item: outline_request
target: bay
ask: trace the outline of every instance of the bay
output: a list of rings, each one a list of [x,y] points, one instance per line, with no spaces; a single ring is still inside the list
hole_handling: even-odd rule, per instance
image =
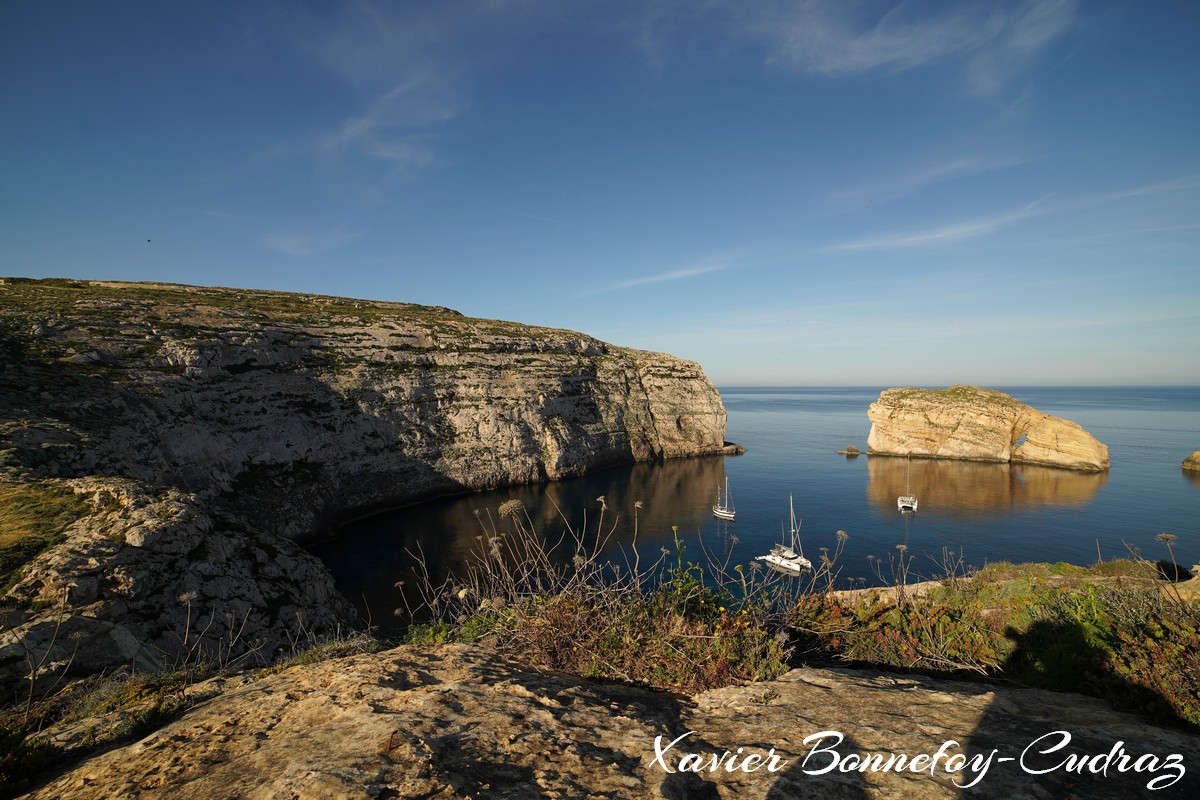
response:
[[[839,529],[849,534],[836,565],[841,587],[886,583],[904,544],[917,577],[939,577],[948,561],[979,567],[995,561],[1058,561],[1084,565],[1128,555],[1132,547],[1152,561],[1169,555],[1157,534],[1172,533],[1175,559],[1187,567],[1200,561],[1200,475],[1181,470],[1181,461],[1200,446],[1200,387],[996,387],[1043,412],[1075,421],[1109,446],[1111,470],[1098,474],[1029,466],[836,454],[849,444],[865,451],[870,424],[865,413],[881,387],[769,388],[721,387],[729,417],[727,438],[747,448],[741,456],[692,458],[606,469],[578,479],[445,498],[358,520],[311,549],[329,566],[340,590],[358,605],[363,616],[386,631],[394,628],[393,609],[404,604],[404,586],[411,590],[421,560],[437,580],[458,569],[492,536],[511,527],[497,515],[501,503],[519,499],[537,530],[553,541],[578,534],[593,548],[600,532],[603,556],[624,564],[636,549],[641,566],[682,544],[685,558],[747,564],[781,538],[791,494],[801,523],[802,545],[810,559],[835,550]],[[728,478],[737,520],[726,524],[711,517],[716,490]],[[917,515],[900,515],[894,501],[907,487],[921,499]]]

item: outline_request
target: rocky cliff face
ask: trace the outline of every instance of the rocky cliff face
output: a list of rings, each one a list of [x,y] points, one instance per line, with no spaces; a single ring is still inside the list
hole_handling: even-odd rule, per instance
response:
[[[323,568],[295,544],[323,534],[345,516],[447,493],[569,477],[609,464],[721,452],[726,418],[720,398],[697,364],[665,355],[616,347],[577,333],[467,317],[443,308],[314,296],[163,285],[9,279],[0,283],[0,464],[4,480],[56,480],[92,497],[95,512],[68,528],[66,540],[39,555],[7,595],[22,605],[67,603],[74,625],[87,627],[96,660],[112,638],[121,660],[163,658],[190,620],[203,619],[218,639],[240,633],[275,647],[304,630],[332,625],[348,613]],[[30,613],[7,623],[32,637]]]
[[[1108,448],[1075,423],[1042,413],[1000,392],[969,386],[954,386],[944,390],[892,389],[884,391],[867,412],[872,425],[868,440],[869,452],[875,454],[931,457],[1034,464],[1088,471],[1101,471],[1109,468]]]
[[[1196,451],[1185,459],[1182,464],[1182,469],[1194,472],[1200,472],[1200,451]]]

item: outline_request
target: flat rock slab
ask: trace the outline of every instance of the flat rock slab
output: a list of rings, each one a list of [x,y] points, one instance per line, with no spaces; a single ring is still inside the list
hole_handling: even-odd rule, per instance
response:
[[[1200,737],[1155,727],[1079,696],[841,669],[797,669],[774,681],[710,691],[691,697],[595,683],[525,667],[479,647],[446,646],[420,649],[405,648],[290,669],[215,697],[141,741],[91,758],[28,795],[34,798],[671,798],[1108,798],[1200,796]],[[1147,788],[1157,778],[1166,788]]]

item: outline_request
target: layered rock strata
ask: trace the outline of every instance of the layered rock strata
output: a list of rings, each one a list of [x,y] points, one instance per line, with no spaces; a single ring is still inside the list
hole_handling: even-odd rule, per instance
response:
[[[843,669],[797,669],[773,681],[713,690],[692,697],[596,683],[516,665],[479,648],[456,645],[418,651],[406,648],[298,668],[229,689],[142,740],[87,760],[34,791],[29,798],[291,797],[306,798],[719,798],[727,800],[846,798],[1196,797],[1200,768],[1200,738],[1154,727],[1091,699],[1026,689]],[[47,732],[58,741],[71,742],[94,720]]]
[[[869,453],[880,455],[913,456],[1034,464],[1088,471],[1103,471],[1109,468],[1108,448],[1076,423],[1043,413],[1001,392],[970,386],[956,385],[944,390],[902,388],[885,390],[867,411],[872,425],[868,439]]]
[[[278,650],[313,630],[328,630],[350,614],[322,566],[297,545],[326,534],[347,516],[449,493],[569,477],[612,464],[721,452],[727,418],[719,396],[698,365],[672,356],[617,347],[578,333],[467,317],[444,308],[305,295],[151,284],[5,279],[0,287],[0,476],[7,481],[56,481],[92,498],[94,512],[67,528],[65,540],[36,557],[6,596],[17,605],[2,622],[26,641],[55,640],[62,660],[93,667],[136,660],[170,663],[180,657],[180,641],[203,631],[215,641]],[[66,614],[85,646],[72,657],[68,637],[52,637]],[[12,635],[0,661],[15,654]]]

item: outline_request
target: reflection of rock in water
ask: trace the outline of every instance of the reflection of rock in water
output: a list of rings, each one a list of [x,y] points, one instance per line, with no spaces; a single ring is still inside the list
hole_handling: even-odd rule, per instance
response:
[[[635,503],[643,504],[636,512],[637,542],[641,570],[659,560],[662,546],[673,548],[672,525],[688,538],[709,521],[716,490],[725,480],[723,457],[697,457],[611,468],[580,478],[497,490],[438,500],[371,517],[344,527],[337,540],[315,549],[338,576],[338,587],[346,596],[375,611],[372,618],[385,629],[393,622],[379,622],[379,610],[421,604],[415,589],[421,577],[416,555],[420,553],[435,584],[450,574],[463,574],[465,566],[490,547],[490,539],[498,534],[498,545],[503,553],[514,529],[512,518],[500,518],[499,507],[510,500],[521,501],[520,521],[556,548],[552,556],[560,564],[573,557],[576,534],[590,552],[596,547],[598,530],[608,558],[619,564],[634,565]],[[719,550],[723,541],[708,543]],[[603,512],[597,497],[604,496]]]
[[[1200,471],[1184,469],[1180,472],[1194,488],[1200,490]]]
[[[943,514],[969,517],[1033,506],[1077,506],[1089,503],[1106,480],[1106,473],[1089,473],[1030,465],[960,461],[941,459],[908,459],[874,456],[868,460],[868,501],[877,511],[895,513],[897,496],[910,492],[919,498],[920,514]]]

